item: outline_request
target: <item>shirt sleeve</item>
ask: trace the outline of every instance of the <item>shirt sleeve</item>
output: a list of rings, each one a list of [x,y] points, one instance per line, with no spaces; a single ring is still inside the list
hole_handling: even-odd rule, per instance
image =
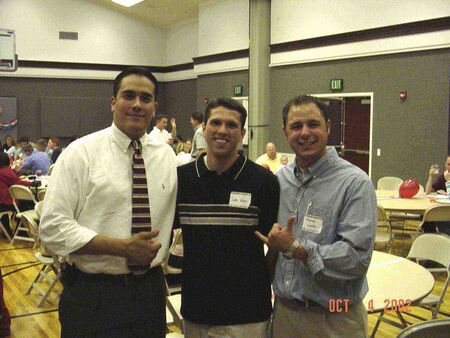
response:
[[[58,255],[64,257],[84,246],[96,236],[96,232],[78,223],[76,217],[82,210],[87,192],[88,172],[88,160],[86,155],[82,153],[80,149],[74,149],[69,147],[59,158],[52,173],[42,210],[40,225],[40,235],[42,240],[49,249]]]
[[[32,164],[32,159],[30,155],[29,157],[28,157],[24,160],[23,167],[22,165],[21,170],[28,169],[30,169]]]
[[[345,280],[355,279],[364,276],[369,266],[373,249],[377,220],[377,215],[376,198],[373,186],[371,182],[367,180],[358,181],[353,183],[344,199],[344,204],[336,226],[336,241],[328,245],[321,245],[309,240],[301,241],[308,254],[307,265],[311,274],[318,278]]]
[[[206,141],[203,133],[199,132],[194,136],[196,136],[196,140],[197,150],[200,149],[206,149]]]

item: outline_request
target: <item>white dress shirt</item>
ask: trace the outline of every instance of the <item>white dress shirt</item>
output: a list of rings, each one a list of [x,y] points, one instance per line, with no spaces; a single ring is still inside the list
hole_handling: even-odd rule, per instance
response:
[[[152,140],[158,141],[162,143],[167,143],[167,142],[172,136],[168,131],[164,129],[162,130],[155,126],[151,132],[150,131],[149,135]]]
[[[48,187],[40,221],[40,236],[47,247],[70,263],[74,263],[81,270],[91,273],[123,274],[129,272],[126,258],[106,255],[78,255],[72,253],[84,246],[98,234],[123,239],[131,237],[132,200],[132,150],[130,146],[131,140],[113,124],[112,126],[79,139],[69,145],[59,158],[54,168]],[[151,211],[152,227],[160,230],[157,239],[162,246],[152,263],[152,267],[160,264],[168,247],[174,216],[177,187],[176,159],[172,149],[168,145],[152,141],[146,133],[140,138],[146,171]]]

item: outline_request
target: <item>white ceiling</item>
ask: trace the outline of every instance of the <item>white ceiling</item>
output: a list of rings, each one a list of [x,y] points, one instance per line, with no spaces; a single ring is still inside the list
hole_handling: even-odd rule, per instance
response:
[[[114,3],[110,0],[88,0],[97,4],[144,21],[161,28],[168,28],[176,26],[187,22],[198,20],[199,4],[208,2],[204,0],[145,0],[142,2],[128,8]]]

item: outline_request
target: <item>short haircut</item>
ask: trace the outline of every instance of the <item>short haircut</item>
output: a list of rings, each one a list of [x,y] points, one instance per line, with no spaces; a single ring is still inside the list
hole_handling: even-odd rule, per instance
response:
[[[144,67],[129,67],[124,70],[120,73],[117,76],[114,81],[113,92],[113,96],[116,97],[118,93],[121,83],[122,79],[130,75],[136,75],[145,77],[151,81],[154,85],[155,87],[154,91],[155,101],[158,95],[159,89],[159,87],[158,82],[155,76],[151,73],[149,69]]]
[[[49,138],[52,142],[52,143],[56,145],[57,146],[61,145],[60,144],[60,139],[57,137],[51,137]]]
[[[247,112],[243,105],[239,102],[231,98],[218,98],[209,102],[205,110],[204,117],[204,123],[207,123],[211,113],[211,110],[220,107],[224,107],[231,110],[237,111],[240,115],[241,126],[241,130],[244,129],[245,123],[247,116]]]
[[[8,167],[10,165],[10,161],[9,157],[6,153],[2,152],[0,152],[0,167]]]
[[[164,118],[168,119],[168,115],[166,114],[158,114],[157,116],[156,114],[155,120],[156,118],[156,122],[157,122]]]
[[[33,153],[34,149],[32,145],[31,144],[27,144],[24,148],[23,151],[28,154],[29,153]]]
[[[194,120],[198,121],[200,123],[204,122],[203,121],[203,114],[199,112],[195,112],[191,114],[191,118]]]
[[[18,141],[19,143],[23,142],[27,142],[27,143],[29,142],[29,138],[26,136],[21,136]]]
[[[327,122],[329,118],[328,106],[321,100],[312,96],[304,95],[300,95],[290,100],[283,108],[282,113],[283,123],[283,127],[286,127],[287,117],[288,119],[288,114],[291,108],[291,107],[296,106],[301,106],[300,105],[312,103],[316,105],[321,113],[325,120],[325,122]]]
[[[36,141],[36,147],[38,151],[45,151],[45,150],[47,146],[47,141],[44,139],[40,139]]]

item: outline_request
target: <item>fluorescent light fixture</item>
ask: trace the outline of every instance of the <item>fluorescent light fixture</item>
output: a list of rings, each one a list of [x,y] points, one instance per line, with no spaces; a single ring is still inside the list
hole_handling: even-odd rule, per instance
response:
[[[113,2],[126,7],[130,7],[136,4],[145,1],[143,0],[112,0],[112,2]]]

